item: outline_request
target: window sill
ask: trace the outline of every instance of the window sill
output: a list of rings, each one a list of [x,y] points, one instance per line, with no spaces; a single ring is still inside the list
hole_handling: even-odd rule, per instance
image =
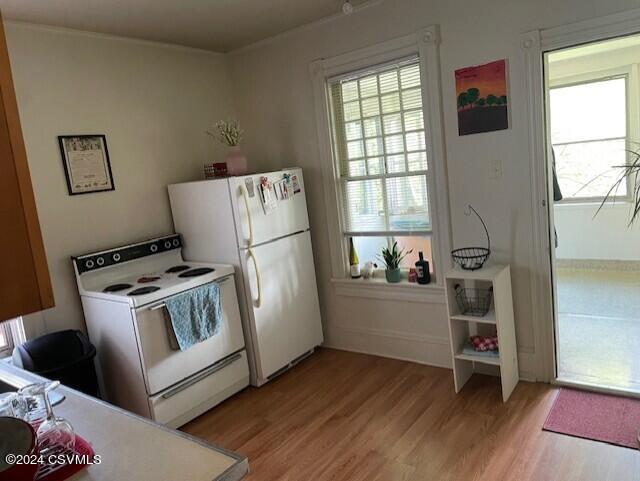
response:
[[[563,199],[563,200],[554,202],[554,207],[564,209],[574,207],[588,207],[599,206],[603,204],[602,199]],[[619,206],[628,207],[632,200],[627,197],[614,200],[608,200],[604,202],[603,208],[607,208]]]
[[[430,304],[445,304],[445,298],[444,287],[437,284],[433,284],[423,285],[415,283],[411,283],[404,279],[398,283],[388,283],[384,277],[375,277],[367,279],[333,278],[331,281],[334,287],[334,291],[341,296],[366,298],[425,303]]]

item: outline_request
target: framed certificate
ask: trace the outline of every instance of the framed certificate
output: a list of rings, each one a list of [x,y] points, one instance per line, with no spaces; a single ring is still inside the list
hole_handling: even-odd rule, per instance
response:
[[[58,137],[66,178],[69,195],[74,195],[115,190],[105,135],[66,135]]]

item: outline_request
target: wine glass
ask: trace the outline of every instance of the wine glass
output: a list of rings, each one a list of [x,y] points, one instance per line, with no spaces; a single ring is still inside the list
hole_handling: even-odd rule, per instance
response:
[[[39,426],[47,417],[47,410],[46,405],[48,400],[47,395],[48,392],[55,389],[60,385],[59,380],[47,383],[36,383],[25,386],[18,390],[18,395],[22,398],[26,408],[26,415],[25,420],[31,424],[36,430]]]
[[[27,408],[25,399],[17,393],[7,393],[0,396],[0,416],[4,416],[15,417],[26,421],[27,412]]]
[[[72,452],[75,446],[75,433],[70,423],[64,418],[55,416],[47,393],[59,386],[59,381],[55,386],[51,387],[51,385],[45,386],[45,393],[44,397],[45,401],[46,418],[40,425],[37,430],[37,435],[39,452],[44,456],[49,456]]]

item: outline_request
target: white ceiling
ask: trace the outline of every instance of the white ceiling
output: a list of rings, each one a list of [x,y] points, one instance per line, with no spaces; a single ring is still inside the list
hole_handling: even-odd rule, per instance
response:
[[[289,30],[340,13],[343,0],[54,0],[0,0],[0,8],[4,18],[34,23],[136,38],[164,42],[222,52],[233,50]],[[367,0],[351,0],[355,7]]]

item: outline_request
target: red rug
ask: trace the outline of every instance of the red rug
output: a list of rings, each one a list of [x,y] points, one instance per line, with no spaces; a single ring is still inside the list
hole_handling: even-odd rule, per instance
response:
[[[640,428],[640,399],[636,399],[569,389],[561,389],[556,398],[543,427],[544,430],[636,449],[638,448],[638,432]]]

